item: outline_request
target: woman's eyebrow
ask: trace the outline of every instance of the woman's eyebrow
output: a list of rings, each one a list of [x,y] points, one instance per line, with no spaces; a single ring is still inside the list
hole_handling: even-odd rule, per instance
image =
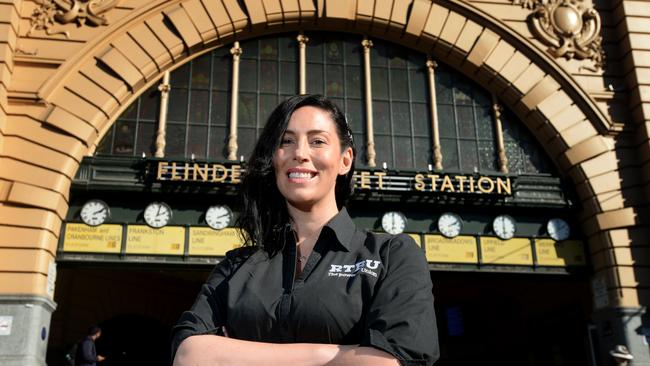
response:
[[[310,135],[322,133],[326,134],[330,134],[330,132],[326,130],[313,129],[315,130],[311,130],[307,131],[307,134]],[[295,131],[287,129],[285,132],[285,134],[291,134],[295,135],[297,134]]]

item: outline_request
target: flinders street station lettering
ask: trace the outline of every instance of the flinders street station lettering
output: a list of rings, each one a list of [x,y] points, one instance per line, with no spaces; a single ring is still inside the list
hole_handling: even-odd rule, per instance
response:
[[[447,174],[440,172],[416,173],[400,173],[388,171],[357,171],[355,175],[355,189],[360,190],[403,192],[429,192],[467,194],[512,195],[512,185],[511,178],[502,176],[495,177],[473,174],[460,175],[456,174]],[[185,162],[152,161],[156,166],[149,171],[156,171],[156,181],[209,183],[220,184],[240,184],[242,175],[245,171],[240,164],[225,164]]]

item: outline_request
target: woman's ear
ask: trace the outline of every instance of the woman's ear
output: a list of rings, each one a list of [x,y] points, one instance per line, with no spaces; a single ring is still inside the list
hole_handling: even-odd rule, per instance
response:
[[[343,152],[341,156],[341,162],[339,171],[338,175],[345,175],[350,171],[354,157],[353,152],[351,147],[347,147]]]

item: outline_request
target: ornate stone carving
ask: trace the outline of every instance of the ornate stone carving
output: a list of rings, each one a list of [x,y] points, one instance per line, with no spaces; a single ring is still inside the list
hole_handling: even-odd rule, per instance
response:
[[[27,34],[27,36],[37,30],[44,30],[48,35],[57,34],[62,34],[69,38],[69,33],[66,31],[54,29],[55,23],[64,24],[75,22],[80,26],[87,24],[95,26],[107,25],[108,21],[104,14],[118,4],[120,0],[35,0],[39,4],[32,14],[30,20],[31,26]]]
[[[604,55],[601,43],[603,39],[600,35],[601,23],[600,17],[597,11],[590,7],[586,7],[580,0],[515,0],[516,3],[533,10],[529,18],[531,30],[539,40],[549,46],[548,52],[555,57],[563,57],[567,59],[589,60],[593,61],[593,67],[581,67],[594,72],[603,67]]]

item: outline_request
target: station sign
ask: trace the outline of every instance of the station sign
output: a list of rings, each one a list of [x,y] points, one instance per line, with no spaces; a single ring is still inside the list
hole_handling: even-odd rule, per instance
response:
[[[168,226],[160,228],[154,228],[144,225],[129,225],[127,228],[127,235],[125,252],[129,254],[180,255],[184,254],[185,232],[184,227],[176,226]]]
[[[537,239],[535,242],[537,261],[539,265],[548,266],[581,266],[586,264],[583,242],[579,241],[567,241],[557,242],[551,239]]]
[[[449,174],[428,172],[428,173],[399,174],[387,170],[383,171],[370,171],[358,170],[354,176],[354,183],[357,190],[405,192],[427,192],[450,193],[477,195],[493,195],[508,196],[513,195],[513,186],[511,177],[505,176],[490,176],[474,174]],[[163,161],[151,161],[155,166],[150,167],[150,171],[155,171],[155,181],[166,182],[193,182],[213,184],[240,184],[244,170],[240,164],[224,164],[189,162]]]
[[[482,259],[483,264],[525,265],[533,265],[532,246],[531,240],[527,238],[516,238],[505,240],[495,237],[482,237],[480,243]]]
[[[189,233],[189,255],[206,256],[225,256],[226,252],[239,247],[243,246],[244,242],[240,236],[237,229],[231,228],[227,228],[220,230],[214,230],[208,227],[191,227]]]
[[[123,230],[122,225],[109,224],[98,226],[89,226],[85,224],[74,223],[70,223],[66,225],[64,237],[63,248],[64,251],[75,252],[110,253],[119,253],[121,249],[121,245]]]
[[[472,236],[459,236],[452,238],[448,238],[441,235],[425,235],[425,250],[427,261],[434,263],[457,263],[474,264],[478,263],[478,254],[477,239]]]

